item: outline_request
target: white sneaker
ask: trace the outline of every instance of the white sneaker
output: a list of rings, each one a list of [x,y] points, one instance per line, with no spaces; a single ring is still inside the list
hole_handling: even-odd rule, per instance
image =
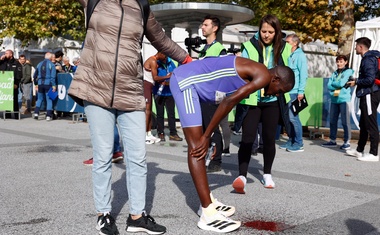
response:
[[[233,131],[233,134],[236,135],[242,135],[242,132],[241,131],[235,132],[237,131]]]
[[[372,154],[364,154],[362,157],[358,157],[357,160],[362,161],[374,162],[378,162],[379,160],[379,156],[377,156],[379,155],[375,156]]]
[[[228,217],[232,216],[235,212],[235,207],[226,205],[222,203],[216,199],[214,199],[214,201],[212,203],[217,211],[226,217]],[[197,212],[198,216],[201,216],[202,214],[202,207],[201,204]]]
[[[241,226],[241,222],[239,221],[235,221],[231,219],[226,217],[220,213],[219,212],[214,215],[215,216],[208,217],[203,213],[198,223],[197,224],[198,227],[204,230],[212,231],[220,233],[225,233],[233,231],[237,229]]]
[[[265,174],[264,173],[263,178],[261,182],[264,186],[266,188],[273,189],[275,188],[275,184],[273,180],[272,181],[272,177],[271,174]]]
[[[236,193],[245,194],[245,190],[246,182],[247,182],[246,177],[245,177],[241,175],[240,176],[236,178],[233,182],[232,186],[234,189]]]
[[[156,136],[151,135],[150,136],[146,136],[146,144],[152,144],[160,142],[162,140],[159,138],[154,137]]]
[[[363,156],[363,153],[359,152],[355,149],[348,149],[350,150],[346,150],[346,153],[347,155],[355,157],[360,158]]]
[[[33,117],[34,119],[38,120],[39,114],[35,113],[34,112]]]
[[[49,116],[47,116],[46,119],[46,121],[51,121],[51,117]]]

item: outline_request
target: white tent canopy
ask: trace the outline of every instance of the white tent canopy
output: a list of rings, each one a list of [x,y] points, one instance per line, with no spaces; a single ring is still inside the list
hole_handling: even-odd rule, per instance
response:
[[[353,77],[358,77],[358,72],[361,60],[361,56],[355,54],[355,40],[358,38],[362,37],[366,37],[370,39],[372,43],[370,50],[380,50],[380,17],[365,21],[360,21],[356,22],[354,35],[352,47],[351,52],[351,62],[352,68],[355,72]]]

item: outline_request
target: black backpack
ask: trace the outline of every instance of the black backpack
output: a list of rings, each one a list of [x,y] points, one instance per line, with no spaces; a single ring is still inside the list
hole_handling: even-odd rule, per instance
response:
[[[146,24],[149,16],[150,10],[149,4],[148,0],[137,0],[138,4],[139,3],[141,11],[143,17],[144,25],[144,32],[143,36],[145,34]],[[96,6],[99,2],[101,0],[88,0],[87,6],[86,17],[86,30],[87,32],[89,22],[92,14]]]

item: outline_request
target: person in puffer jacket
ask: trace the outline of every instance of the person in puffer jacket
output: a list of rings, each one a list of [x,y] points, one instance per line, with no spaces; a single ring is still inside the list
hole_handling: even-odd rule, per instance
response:
[[[192,61],[187,52],[166,36],[162,28],[151,11],[144,29],[144,18],[138,0],[100,0],[97,4],[88,23],[88,27],[83,50],[80,55],[81,60],[69,89],[69,94],[75,101],[84,106],[84,110],[89,124],[93,149],[93,188],[95,205],[98,216],[97,221],[97,227],[101,234],[119,234],[115,221],[111,214],[111,171],[114,137],[114,126],[117,121],[124,148],[124,157],[126,164],[126,183],[128,194],[129,210],[129,216],[127,220],[127,232],[134,232],[140,231],[157,234],[165,233],[167,228],[156,223],[152,217],[145,214],[147,175],[145,140],[145,102],[143,84],[143,71],[141,51],[142,40],[144,35],[158,51],[161,51],[181,63],[186,63]],[[87,8],[88,0],[78,0],[83,7]]]
[[[357,157],[357,160],[364,161],[379,161],[378,151],[379,139],[379,132],[377,118],[377,110],[380,100],[379,86],[375,84],[376,75],[378,70],[378,59],[380,56],[380,52],[376,50],[368,50],[371,46],[371,40],[366,37],[362,37],[355,40],[356,44],[355,48],[356,54],[361,55],[362,57],[359,70],[359,78],[355,81],[349,82],[350,86],[357,85],[356,91],[356,95],[359,99],[359,107],[361,114],[359,124],[360,130],[358,144],[356,149],[347,150],[346,154]],[[369,135],[370,147],[369,154],[364,154],[364,149]]]

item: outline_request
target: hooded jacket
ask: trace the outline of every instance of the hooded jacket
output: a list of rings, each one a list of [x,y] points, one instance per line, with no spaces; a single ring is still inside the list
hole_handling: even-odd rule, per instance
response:
[[[360,64],[359,72],[359,76],[356,82],[357,85],[356,94],[357,97],[362,97],[366,95],[379,90],[380,88],[374,83],[378,69],[378,64],[377,57],[380,57],[380,52],[376,50],[370,50],[365,53]]]
[[[69,89],[69,95],[77,102],[82,105],[84,100],[105,108],[111,108],[124,111],[141,111],[145,110],[145,99],[143,93],[143,75],[141,51],[141,46],[144,32],[143,19],[139,5],[136,0],[100,0],[93,12],[89,22],[83,50],[81,54],[81,62],[77,69]],[[158,51],[160,51],[178,61],[183,62],[186,58],[187,52],[166,36],[162,28],[156,20],[151,10],[146,27],[145,36]],[[87,0],[77,0],[86,8],[87,4]]]

